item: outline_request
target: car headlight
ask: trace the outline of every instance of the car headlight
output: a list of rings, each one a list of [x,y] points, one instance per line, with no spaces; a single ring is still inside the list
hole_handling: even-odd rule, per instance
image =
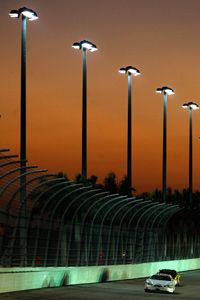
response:
[[[166,287],[173,288],[175,286],[171,283],[163,286]]]

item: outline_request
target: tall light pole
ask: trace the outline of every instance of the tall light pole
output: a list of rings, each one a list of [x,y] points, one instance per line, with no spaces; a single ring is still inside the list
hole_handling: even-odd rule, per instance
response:
[[[21,167],[26,167],[26,26],[27,20],[32,21],[38,19],[36,12],[31,9],[24,7],[17,10],[11,10],[9,14],[10,18],[18,18],[22,17],[22,21],[21,40],[21,103],[20,110],[21,108],[20,121],[20,153]]]
[[[163,94],[164,99],[164,103],[163,120],[163,157],[162,176],[162,199],[165,204],[166,202],[166,162],[167,156],[166,158],[167,140],[167,99],[168,95],[172,95],[175,94],[173,90],[173,89],[170,88],[166,86],[161,87],[163,88],[157,88],[155,92]]]
[[[129,67],[123,67],[119,69],[119,73],[128,75],[128,113],[127,140],[127,174],[128,186],[131,192],[132,184],[132,76],[136,76],[141,75],[140,71],[137,69],[131,66],[127,66]]]
[[[24,7],[17,10],[11,10],[9,14],[10,18],[18,18],[22,17],[21,42],[21,87],[20,120],[20,178],[20,207],[19,205],[20,213],[20,255],[21,253],[20,260],[21,266],[25,266],[27,262],[27,247],[26,243],[27,239],[26,232],[26,32],[27,20],[32,21],[38,19],[36,12],[28,8]]]
[[[184,103],[181,108],[188,109],[189,113],[189,205],[192,206],[192,202],[193,186],[193,160],[192,143],[192,111],[195,110],[199,109],[199,107],[196,103],[191,102],[185,103]]]
[[[72,46],[73,48],[78,50],[82,50],[82,60],[83,68],[82,73],[83,71],[82,82],[82,177],[86,179],[87,177],[87,52],[93,52],[97,50],[97,46],[92,43],[86,40],[83,40],[79,42],[75,42]]]

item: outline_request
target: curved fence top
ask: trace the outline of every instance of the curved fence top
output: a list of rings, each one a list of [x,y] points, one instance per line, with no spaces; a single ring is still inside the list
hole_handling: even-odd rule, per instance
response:
[[[56,174],[49,174],[46,169],[42,170],[35,166],[24,165],[15,155],[10,154],[8,149],[0,149],[0,225],[5,234],[2,240],[2,262],[6,265],[14,264],[17,256],[18,263],[26,265],[28,258],[29,264],[36,265],[36,257],[41,256],[44,265],[83,265],[109,263],[128,263],[141,261],[145,259],[154,260],[162,254],[165,260],[169,256],[175,257],[171,244],[165,247],[166,240],[171,238],[173,232],[173,238],[180,233],[184,233],[177,240],[177,244],[185,233],[194,234],[200,230],[200,209],[182,208],[176,205],[168,204],[157,201],[140,199],[133,197],[110,193],[102,189],[69,181],[65,176]],[[179,251],[183,257],[191,255],[197,255],[197,247],[191,244],[189,253]]]
[[[0,149],[0,209],[5,211],[11,215],[16,215],[21,202],[25,203],[27,214],[34,218],[34,216],[63,220],[73,220],[77,218],[81,221],[93,224],[114,224],[122,226],[126,223],[126,226],[141,226],[147,223],[153,226],[157,224],[165,224],[165,220],[167,221],[171,215],[180,213],[176,207],[169,209],[170,205],[160,204],[158,202],[146,201],[132,197],[110,194],[100,189],[95,189],[90,186],[85,187],[67,180],[65,177],[59,177],[54,174],[47,174],[45,170],[40,170],[35,166],[27,166],[23,171],[19,160],[15,160],[16,155],[8,154],[9,149]],[[22,192],[25,188],[25,192],[22,199]],[[22,184],[21,178],[26,177]],[[157,221],[152,222],[153,218]]]

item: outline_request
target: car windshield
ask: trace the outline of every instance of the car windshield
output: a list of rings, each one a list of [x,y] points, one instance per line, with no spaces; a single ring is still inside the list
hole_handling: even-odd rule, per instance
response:
[[[177,274],[175,270],[163,269],[158,272],[160,273],[169,274],[174,278],[175,278]]]
[[[161,275],[157,274],[156,274],[152,276],[151,275],[151,279],[157,280],[170,281],[171,281],[171,280],[170,276]]]

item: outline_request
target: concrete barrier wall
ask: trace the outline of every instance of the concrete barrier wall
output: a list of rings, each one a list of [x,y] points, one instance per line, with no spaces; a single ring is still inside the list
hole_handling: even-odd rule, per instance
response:
[[[186,260],[165,261],[131,265],[116,265],[102,266],[80,267],[59,267],[37,268],[0,268],[0,293],[33,289],[52,287],[59,287],[64,285],[68,285],[92,283],[130,279],[141,278],[149,276],[156,272],[160,269],[165,268],[175,269],[178,271],[187,271],[200,269],[200,259],[190,259]]]

